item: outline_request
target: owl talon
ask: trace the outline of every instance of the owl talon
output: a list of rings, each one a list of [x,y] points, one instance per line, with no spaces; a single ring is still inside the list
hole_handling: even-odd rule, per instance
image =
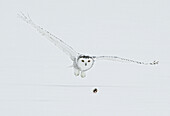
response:
[[[81,76],[82,78],[86,77],[86,76],[85,72],[81,72]]]
[[[79,72],[80,74],[79,70],[75,69],[74,70],[74,74],[75,76],[79,76]]]
[[[79,73],[74,73],[75,76],[79,76]]]

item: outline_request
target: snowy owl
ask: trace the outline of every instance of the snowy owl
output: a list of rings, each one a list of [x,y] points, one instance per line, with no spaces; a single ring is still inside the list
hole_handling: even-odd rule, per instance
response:
[[[115,61],[130,62],[139,64],[148,65],[153,65],[158,64],[158,61],[153,61],[155,62],[149,63],[141,62],[128,59],[115,56],[92,56],[81,54],[77,52],[71,47],[64,42],[60,39],[49,32],[33,22],[30,17],[23,14],[24,13],[19,13],[18,16],[33,27],[40,33],[53,43],[56,46],[69,56],[72,61],[73,61],[74,75],[77,76],[81,75],[81,77],[85,77],[86,75],[86,73],[85,72],[92,68],[96,60],[108,60]]]

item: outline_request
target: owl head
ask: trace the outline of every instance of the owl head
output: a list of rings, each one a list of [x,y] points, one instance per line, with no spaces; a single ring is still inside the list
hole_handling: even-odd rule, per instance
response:
[[[92,57],[88,56],[80,55],[82,56],[79,56],[77,60],[77,64],[80,69],[80,70],[84,71],[88,70],[92,67],[94,63],[94,59]]]

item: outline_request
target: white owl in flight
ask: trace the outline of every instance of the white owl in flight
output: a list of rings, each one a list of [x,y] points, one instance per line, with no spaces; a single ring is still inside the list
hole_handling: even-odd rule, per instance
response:
[[[72,61],[73,61],[73,65],[74,71],[75,76],[79,76],[80,72],[81,73],[81,77],[85,77],[86,75],[86,73],[85,72],[93,67],[95,61],[98,60],[108,60],[115,61],[126,62],[130,62],[139,64],[148,65],[153,65],[158,64],[158,61],[153,61],[155,62],[149,63],[141,62],[128,59],[115,56],[90,56],[82,54],[81,54],[77,52],[71,47],[64,42],[60,39],[49,32],[33,22],[30,17],[23,14],[24,13],[19,13],[18,16],[33,27],[40,33],[53,43],[56,46],[69,56]]]

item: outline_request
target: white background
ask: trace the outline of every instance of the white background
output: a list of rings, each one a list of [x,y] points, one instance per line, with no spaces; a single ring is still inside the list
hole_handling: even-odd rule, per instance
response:
[[[170,72],[169,74],[170,58],[170,2],[167,0],[93,0],[29,0],[1,0],[0,3],[0,116],[105,116],[170,116]],[[74,77],[72,68],[68,68],[72,63],[70,59],[62,52],[39,34],[31,27],[18,18],[16,14],[20,12],[29,13],[34,22],[40,25],[64,41],[71,46],[77,51],[81,53],[93,55],[112,55],[148,62],[155,60],[159,60],[160,64],[156,66],[148,66],[105,61],[97,61],[91,70],[87,72],[87,77],[83,79],[79,77]],[[99,91],[96,95],[92,91],[94,87],[98,87]],[[73,87],[60,87],[56,85],[73,85]],[[112,87],[99,87],[96,85],[105,86],[114,86]],[[91,87],[85,87],[81,85],[87,85]]]

